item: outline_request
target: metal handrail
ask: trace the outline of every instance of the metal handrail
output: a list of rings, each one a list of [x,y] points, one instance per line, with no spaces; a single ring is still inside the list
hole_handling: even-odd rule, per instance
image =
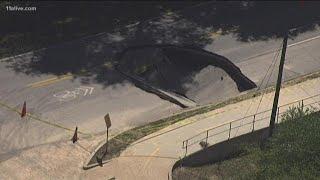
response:
[[[187,154],[187,150],[188,146],[191,146],[200,142],[204,140],[207,142],[208,138],[210,138],[219,134],[229,131],[229,135],[228,139],[232,138],[230,136],[231,130],[237,128],[242,127],[247,125],[252,124],[253,127],[252,132],[255,130],[254,127],[254,126],[256,122],[264,120],[270,118],[270,114],[269,116],[258,119],[256,119],[256,116],[260,114],[265,113],[272,110],[273,109],[269,109],[269,110],[262,111],[251,115],[246,116],[242,118],[237,119],[223,124],[210,128],[195,135],[183,141],[183,144],[182,148],[185,148]],[[278,124],[278,119],[280,115],[284,114],[286,112],[279,112],[280,110],[280,108],[282,108],[286,106],[291,105],[295,103],[302,102],[308,99],[314,98],[315,97],[320,96],[320,94],[318,94],[316,95],[310,96],[306,98],[298,100],[279,106],[277,110],[277,122]],[[232,123],[246,119],[250,119],[248,118],[253,118],[253,121],[234,127],[232,127]],[[227,125],[229,125],[229,128],[226,130],[216,133],[213,134],[209,136],[208,135],[210,131],[211,131]],[[206,134],[206,137],[199,140],[196,140],[191,143],[187,143],[191,140],[203,134]],[[319,103],[320,101],[316,101],[316,102],[309,103],[304,105],[305,106],[307,106],[318,103],[320,105]]]
[[[202,134],[202,133],[207,131],[208,130],[210,131],[211,130],[225,125],[231,123],[229,122],[234,122],[242,120],[253,116],[256,115],[262,114],[272,110],[273,109],[269,109],[267,110],[261,111],[257,113],[243,117],[232,121],[228,122],[224,124],[218,125],[220,126],[215,126],[211,128],[201,132],[187,139],[191,139]],[[320,94],[315,95],[311,96],[310,96],[304,99],[294,101],[290,103],[285,104],[280,106],[278,106],[278,108],[282,108],[282,107],[290,105],[301,101],[301,100],[305,100],[319,96],[320,96]]]

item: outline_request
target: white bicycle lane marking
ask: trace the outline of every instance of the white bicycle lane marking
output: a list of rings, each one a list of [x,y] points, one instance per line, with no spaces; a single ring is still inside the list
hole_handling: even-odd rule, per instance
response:
[[[68,101],[76,98],[80,96],[84,96],[91,95],[93,93],[94,87],[85,86],[81,86],[77,88],[76,88],[73,90],[66,90],[53,94],[54,97],[59,99],[59,101]]]

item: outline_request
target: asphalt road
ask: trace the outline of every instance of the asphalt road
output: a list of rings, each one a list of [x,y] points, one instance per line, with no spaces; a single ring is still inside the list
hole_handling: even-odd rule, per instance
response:
[[[49,142],[62,139],[67,139],[71,137],[72,131],[65,130],[59,127],[60,126],[73,130],[78,125],[80,131],[89,134],[96,134],[100,132],[105,132],[105,123],[103,118],[106,113],[110,113],[112,121],[112,132],[116,132],[128,128],[152,121],[172,113],[181,108],[154,95],[146,92],[136,87],[131,83],[126,81],[106,87],[98,83],[83,84],[78,78],[73,79],[70,75],[54,81],[52,77],[45,75],[38,77],[30,77],[22,74],[18,75],[8,71],[2,66],[1,69],[1,84],[5,84],[1,88],[1,102],[2,106],[0,111],[1,121],[1,132],[0,141],[8,145],[0,147],[3,152],[14,149],[24,148],[30,146]],[[19,114],[15,113],[13,109],[8,109],[2,105],[7,105],[20,111],[24,101],[27,101],[27,111],[37,118],[29,117],[20,120]],[[49,122],[50,124],[39,122],[36,118]],[[42,125],[33,127],[32,123],[40,124]],[[21,128],[12,128],[16,126]]]
[[[119,33],[112,34],[106,33],[86,39],[52,47],[47,49],[48,57],[51,62],[46,69],[39,69],[27,66],[37,58],[33,53],[26,54],[19,57],[0,60],[0,144],[4,144],[0,150],[0,155],[11,151],[60,140],[67,140],[71,139],[73,129],[78,126],[80,131],[89,134],[105,132],[105,126],[103,117],[106,113],[110,113],[112,121],[112,133],[132,127],[147,123],[169,115],[182,109],[181,108],[152,94],[146,92],[136,87],[111,68],[105,68],[105,74],[94,74],[90,77],[66,75],[59,78],[54,70],[72,59],[82,58],[86,62],[94,63],[96,59],[112,59],[116,53],[124,47],[145,43],[149,43],[156,39],[158,43],[166,43],[183,44],[179,36],[179,27],[185,27],[191,31],[206,33],[211,33],[206,29],[193,29],[194,22],[189,22],[173,15],[167,15],[162,18],[127,27],[127,31],[123,34]],[[257,84],[261,83],[274,56],[274,50],[281,46],[281,39],[264,40],[252,42],[240,42],[237,37],[231,34],[224,35],[216,33],[211,36],[212,41],[207,43],[203,49],[225,56],[241,68],[242,72]],[[289,41],[284,77],[285,80],[319,70],[320,66],[319,40],[320,30],[318,28],[299,35],[296,39]],[[24,101],[27,101],[27,111],[34,116],[22,120],[14,110],[20,110]],[[159,32],[148,31],[155,25],[162,34],[154,35]],[[268,85],[274,82],[276,73],[274,73]],[[314,38],[309,41],[304,40]]]

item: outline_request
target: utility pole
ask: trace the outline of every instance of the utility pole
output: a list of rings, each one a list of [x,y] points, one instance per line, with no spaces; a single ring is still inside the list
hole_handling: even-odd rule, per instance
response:
[[[283,40],[283,44],[282,51],[279,68],[277,81],[275,93],[273,104],[273,105],[270,122],[269,129],[269,137],[271,137],[273,133],[273,130],[275,126],[275,121],[277,110],[279,97],[281,85],[283,70],[285,58],[286,51],[287,45],[288,36],[288,32],[286,32]]]

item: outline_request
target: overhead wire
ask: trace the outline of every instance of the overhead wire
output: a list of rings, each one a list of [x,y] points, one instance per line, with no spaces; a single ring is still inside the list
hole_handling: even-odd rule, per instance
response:
[[[273,66],[270,74],[266,83],[266,85],[267,87],[270,80],[272,75],[275,68],[276,63],[278,58],[279,58],[280,50],[281,48],[279,47],[274,57],[273,65],[271,66]],[[257,113],[259,109],[264,95],[265,95],[266,91],[267,90],[264,90],[261,96],[259,103],[255,112],[255,114]],[[281,44],[280,47],[282,44],[281,42]]]
[[[316,23],[307,24],[296,27],[289,29],[289,33],[296,33],[296,31],[297,31],[308,26],[313,25],[317,25],[315,24],[320,23],[318,22]],[[313,61],[319,64],[320,64],[320,62],[312,55],[311,54],[304,46],[300,45],[297,46],[303,47],[301,48],[305,50],[304,52],[310,56]],[[311,96],[310,93],[309,93],[300,85],[297,86],[309,96]],[[312,98],[315,102],[316,103],[320,106],[319,102],[318,102],[314,99]]]
[[[319,64],[320,64],[320,62],[315,59],[311,54],[312,53],[308,52],[308,50],[303,46],[298,45],[301,47],[305,50],[305,54],[306,52],[309,56],[310,54],[311,59],[315,62]],[[299,88],[303,91],[309,96],[311,96],[309,92],[306,91],[303,87],[304,86],[298,85]],[[316,99],[312,98],[316,104],[317,103],[320,107],[320,104]]]
[[[274,57],[273,61],[268,68],[266,73],[263,79],[262,80],[260,85],[259,85],[257,90],[259,90],[261,89],[267,75],[271,67],[272,67],[271,73],[270,74],[266,83],[266,87],[267,86],[273,73],[275,67],[276,61],[279,56],[282,43],[280,43],[280,47],[276,50],[276,53]],[[288,30],[288,33],[293,33],[293,32],[303,28],[314,24],[314,23],[312,24],[308,24],[292,28]],[[256,115],[260,107],[263,97],[266,92],[267,91],[263,91],[263,92],[259,101],[259,103],[255,112]],[[253,103],[253,100],[252,100],[244,116],[245,117],[246,117]],[[306,92],[309,96],[309,94],[306,90],[301,87],[299,88],[302,88],[304,92]],[[237,132],[234,134],[236,135],[238,131],[239,128],[237,128]],[[242,125],[243,121],[241,121],[241,125],[240,126]]]
[[[260,84],[257,89],[258,90],[260,90],[261,89],[264,82],[267,77],[268,74],[271,67],[272,67],[271,73],[270,74],[266,83],[266,87],[267,86],[273,73],[275,67],[276,61],[279,56],[282,44],[283,43],[280,43],[280,47],[276,49],[276,53],[273,59],[273,61],[269,66],[266,73],[263,78]],[[313,24],[307,24],[300,26],[289,29],[288,32],[291,33],[307,26],[311,25]],[[257,113],[261,104],[263,97],[266,91],[263,91],[263,92],[260,99],[258,106],[255,113]],[[246,116],[251,106],[253,101],[252,100],[244,116],[244,117]]]
[[[257,90],[260,90],[263,84],[266,79],[271,68],[272,68],[272,69],[267,82],[266,85],[266,87],[268,83],[275,67],[276,61],[277,63],[277,58],[278,58],[282,43],[280,43],[280,47],[275,50],[277,51],[275,55],[276,56],[274,56],[272,61],[267,70],[267,71],[264,76],[262,80],[259,85]],[[255,99],[252,99],[250,102],[249,106],[246,111],[243,117],[246,117],[251,107],[252,106]],[[259,107],[261,103],[263,96],[265,92],[264,90],[263,93],[261,96],[261,98],[257,109],[258,110]],[[238,130],[236,131],[235,135],[235,137],[238,132],[239,128],[241,127],[244,120],[243,119],[240,123],[240,127],[236,129]],[[256,114],[257,112],[256,110]]]

